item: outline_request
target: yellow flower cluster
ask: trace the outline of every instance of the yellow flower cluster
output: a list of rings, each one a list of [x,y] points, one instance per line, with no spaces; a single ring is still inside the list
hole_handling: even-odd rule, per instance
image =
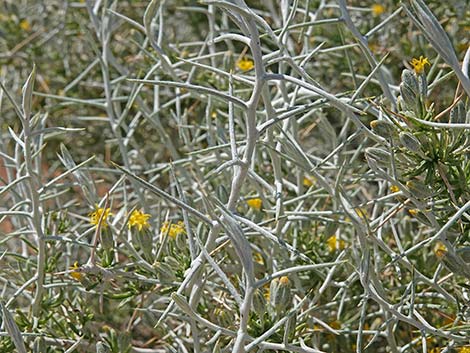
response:
[[[430,65],[428,58],[421,56],[420,55],[419,59],[413,58],[411,62],[410,63],[413,67],[414,70],[416,74],[421,74],[424,70],[426,64]]]
[[[341,239],[338,241],[336,235],[332,236],[327,239],[327,243],[330,253],[332,253],[336,251],[336,250],[340,250],[344,249],[346,245],[345,241]]]
[[[169,234],[167,235],[174,239],[175,238],[179,235],[182,234],[186,234],[185,225],[184,227],[184,222],[180,221],[179,222],[175,224],[173,222],[170,226],[170,222],[166,221],[165,221],[161,227],[160,232],[163,234]]]
[[[134,226],[137,227],[140,232],[143,228],[145,228],[149,227],[149,223],[148,220],[150,217],[150,215],[138,210],[134,210],[131,214],[128,221],[128,227],[130,228]]]
[[[355,209],[356,214],[362,219],[364,220],[367,219],[368,215],[367,209],[364,207],[359,207]]]
[[[243,71],[248,71],[254,68],[254,63],[252,60],[245,58],[241,58],[243,59],[238,60],[236,64],[239,69]]]
[[[249,207],[254,209],[258,211],[261,210],[262,205],[262,201],[261,198],[254,198],[246,201],[246,202]]]
[[[90,218],[90,223],[96,226],[98,225],[100,219],[102,214],[104,213],[102,220],[102,225],[105,229],[108,225],[107,222],[107,218],[111,215],[112,215],[110,212],[110,208],[106,208],[106,211],[104,208],[100,208],[96,205],[95,210],[95,211],[89,214]]]
[[[69,269],[73,271],[70,274],[71,277],[78,281],[81,281],[85,275],[81,272],[77,271],[77,270],[80,266],[79,267],[78,262],[75,262]]]
[[[446,247],[443,243],[439,242],[438,242],[435,247],[434,250],[435,255],[440,259],[444,258],[444,257],[447,253],[447,249]],[[470,353],[470,349],[469,352],[467,353]]]
[[[316,181],[315,178],[311,177],[304,177],[303,181],[303,185],[306,187],[310,187],[310,186],[314,185],[315,181]]]
[[[264,259],[261,253],[257,252],[255,252],[254,255],[254,262],[255,262],[261,265],[264,265]]]
[[[379,4],[376,3],[371,6],[371,9],[373,16],[378,16],[382,15],[385,11],[385,7],[383,5]]]
[[[470,353],[470,346],[463,346],[465,347],[461,347],[458,349],[458,353]]]
[[[22,19],[24,20],[21,20],[19,24],[20,28],[24,31],[29,31],[31,30],[31,26],[28,20],[26,19]]]

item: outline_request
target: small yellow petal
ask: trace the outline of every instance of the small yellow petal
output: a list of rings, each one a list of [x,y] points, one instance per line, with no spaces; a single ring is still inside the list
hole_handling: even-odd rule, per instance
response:
[[[165,221],[162,225],[160,229],[161,234],[168,235],[170,238],[175,239],[178,235],[185,234],[186,234],[185,225],[184,227],[184,222],[180,221],[176,224],[172,223],[171,226],[168,221]]]
[[[327,239],[327,243],[330,253],[332,253],[336,251],[336,250],[340,250],[344,249],[346,245],[345,241],[341,239],[338,241],[336,236],[331,236],[331,237]]]
[[[264,265],[264,260],[262,254],[258,252],[255,252],[254,255],[254,262],[255,262],[261,265]]]
[[[303,185],[306,187],[310,187],[310,186],[314,185],[315,181],[316,181],[315,178],[311,177],[304,177],[303,181]]]
[[[148,218],[149,220],[150,216],[149,214],[145,214],[141,211],[137,210],[134,210],[131,214],[128,221],[128,227],[130,228],[134,226],[136,226],[140,232],[143,228],[145,228],[149,227],[150,223],[149,225]]]
[[[248,71],[254,68],[254,63],[252,60],[244,58],[238,60],[236,64],[239,69],[243,71]]]
[[[362,219],[367,219],[368,213],[367,214],[367,209],[363,207],[359,208],[356,208],[355,211],[358,216]]]
[[[332,322],[328,325],[332,328],[336,330],[341,329],[341,323],[338,321],[336,320]]]
[[[379,4],[373,4],[371,7],[372,14],[375,16],[379,16],[383,14],[385,11],[385,7],[383,5]]]
[[[440,259],[442,259],[447,253],[447,249],[445,245],[443,243],[439,242],[438,242],[435,247],[434,250],[435,255]]]
[[[102,225],[105,229],[108,225],[107,222],[107,218],[111,215],[112,215],[110,212],[110,208],[104,209],[105,208],[100,208],[97,206],[95,206],[95,211],[89,214],[90,218],[90,223],[96,226],[98,225],[102,214],[104,213],[102,220]]]
[[[74,270],[73,271],[69,273],[71,277],[78,281],[81,281],[84,277],[85,275],[77,270],[80,266],[79,267],[78,262],[75,262],[70,268],[70,270]]]
[[[29,31],[31,30],[31,26],[28,20],[24,19],[20,21],[19,25],[21,29],[25,31]]]
[[[428,58],[421,56],[420,55],[419,59],[413,58],[411,62],[410,63],[413,67],[414,70],[416,74],[420,74],[423,73],[426,64],[429,65],[430,65]]]
[[[260,211],[262,206],[262,202],[261,198],[253,198],[255,199],[250,199],[246,201],[246,202],[249,207],[259,211],[259,209]]]

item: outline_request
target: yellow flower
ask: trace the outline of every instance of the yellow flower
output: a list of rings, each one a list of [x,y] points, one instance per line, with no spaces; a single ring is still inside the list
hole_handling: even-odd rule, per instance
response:
[[[470,346],[463,346],[465,347],[460,347],[458,351],[458,353],[470,353]]]
[[[340,322],[336,320],[332,322],[328,325],[332,328],[336,330],[342,329],[341,328],[341,322]]]
[[[399,192],[400,190],[398,186],[394,185],[393,184],[390,188],[390,191],[393,193]]]
[[[377,52],[381,47],[376,43],[369,42],[368,45],[369,49],[373,52]]]
[[[167,221],[165,221],[162,226],[160,230],[161,234],[168,234],[168,236],[174,239],[179,235],[182,234],[186,234],[186,229],[185,231],[184,223],[181,221],[175,224],[173,223],[171,224]]]
[[[368,216],[367,209],[364,207],[359,207],[354,209],[355,213],[363,220],[366,220]],[[345,217],[345,221],[347,222],[351,222],[351,220],[349,217]]]
[[[69,269],[73,271],[70,274],[71,277],[78,281],[81,281],[85,275],[77,270],[80,266],[79,267],[78,262],[75,262]]]
[[[306,187],[308,187],[312,186],[315,182],[316,181],[315,178],[311,177],[304,177],[303,181],[303,185]]]
[[[362,219],[367,219],[367,209],[363,207],[359,208],[356,208],[355,211],[358,216]]]
[[[410,215],[414,217],[415,216],[418,214],[419,210],[417,209],[409,209],[408,211]]]
[[[265,285],[264,286],[264,296],[267,301],[271,300],[270,299],[270,285],[269,283]]]
[[[134,210],[131,214],[128,221],[128,227],[131,228],[132,226],[136,226],[140,232],[142,228],[146,228],[150,226],[148,220],[151,216],[149,214],[145,214],[141,211],[137,210]]]
[[[428,58],[421,56],[420,55],[419,59],[413,58],[411,62],[410,63],[413,67],[414,70],[416,74],[421,74],[424,70],[424,68],[426,64],[430,65]]]
[[[465,51],[469,48],[469,44],[464,42],[462,42],[457,44],[457,50],[460,52]],[[470,26],[465,26],[469,28],[466,29],[466,31],[470,31]]]
[[[262,204],[262,200],[259,198],[253,198],[255,199],[250,199],[246,201],[246,202],[249,207],[259,211],[260,209],[261,211]]]
[[[97,206],[95,206],[95,211],[89,214],[90,218],[90,223],[97,226],[101,217],[102,214],[104,213],[102,221],[102,225],[105,229],[108,225],[107,222],[107,218],[111,215],[110,210],[110,208],[104,209],[105,208],[100,208]]]
[[[248,71],[254,68],[254,63],[252,60],[244,58],[238,60],[236,64],[239,69],[243,71]]]
[[[331,236],[331,237],[327,239],[327,243],[330,253],[332,253],[339,249],[340,250],[344,249],[346,244],[344,240],[340,239],[338,242],[336,236]]]
[[[279,278],[279,282],[280,284],[285,285],[289,284],[290,281],[289,280],[287,276],[283,276]]]
[[[31,30],[31,26],[28,20],[26,19],[24,19],[20,21],[19,25],[21,29],[25,31],[29,31]]]
[[[447,249],[445,245],[443,243],[439,242],[438,242],[435,247],[434,250],[435,255],[440,259],[442,259],[447,253]],[[470,349],[469,352],[467,353],[470,353]]]
[[[379,16],[383,14],[385,11],[385,7],[383,5],[379,4],[373,4],[371,7],[372,14],[375,16]]]
[[[262,254],[258,252],[255,252],[254,255],[254,262],[255,262],[261,265],[264,265],[264,260]]]

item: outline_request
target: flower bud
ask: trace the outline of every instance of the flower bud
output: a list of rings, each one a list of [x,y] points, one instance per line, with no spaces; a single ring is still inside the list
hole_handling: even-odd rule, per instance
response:
[[[96,353],[110,353],[112,352],[111,349],[108,344],[105,343],[101,341],[96,344]]]
[[[114,243],[113,236],[112,232],[109,227],[107,227],[101,229],[101,234],[100,236],[101,244],[104,250],[109,250],[114,248]]]
[[[297,320],[296,314],[294,314],[286,321],[284,329],[284,334],[283,341],[286,342],[290,342],[295,331],[296,325],[296,318]]]
[[[278,314],[286,310],[291,304],[292,298],[291,287],[291,283],[287,276],[282,276],[284,277],[277,278],[272,281],[270,287],[270,304]]]
[[[192,317],[194,316],[194,312],[186,300],[183,295],[176,293],[178,292],[173,292],[171,295],[172,300],[173,300],[180,309],[186,314]]]
[[[188,238],[186,233],[180,232],[176,234],[175,243],[178,250],[183,251],[186,249],[187,249],[187,242]]]
[[[168,283],[173,282],[176,280],[176,276],[174,272],[174,269],[166,263],[158,262],[154,265],[157,273],[157,277],[160,282],[164,283]]]
[[[418,75],[417,74],[417,78],[419,87],[419,92],[423,101],[424,101],[427,96],[428,88],[427,80],[426,76],[424,73],[424,72]]]
[[[219,184],[218,186],[217,184],[216,190],[218,198],[223,204],[226,204],[228,202],[229,196],[229,195],[225,187],[221,184]]]
[[[411,180],[405,183],[411,195],[419,199],[424,199],[428,198],[432,195],[432,191],[430,187],[419,181],[415,180]]]
[[[451,272],[464,277],[470,278],[470,268],[468,264],[463,260],[459,253],[460,248],[457,252],[449,251],[442,243],[438,243],[434,251],[439,260],[442,261],[446,268]]]
[[[154,243],[153,240],[153,236],[151,232],[147,229],[145,229],[137,234],[138,239],[139,237],[139,242],[145,258],[149,261],[151,261],[153,255],[152,252]]]
[[[253,311],[257,314],[260,319],[263,317],[266,312],[266,306],[267,304],[266,299],[261,289],[257,288],[254,293],[253,299],[253,303],[252,307]]]
[[[174,257],[170,256],[166,256],[164,259],[165,264],[166,264],[171,267],[170,268],[174,269],[178,269],[180,266],[179,262]]]
[[[403,85],[407,86],[407,89],[411,92],[412,92],[415,97],[418,96],[419,92],[419,85],[418,80],[415,74],[411,71],[407,69],[404,69],[402,73],[401,78]]]
[[[403,100],[406,109],[411,111],[416,112],[418,105],[419,101],[418,100],[418,96],[413,92],[411,88],[403,83],[402,82],[399,86],[400,94]]]
[[[390,166],[391,156],[389,152],[382,149],[373,147],[370,147],[366,149],[365,153],[366,157],[372,159],[379,166],[386,167]]]
[[[412,134],[408,132],[404,131],[401,131],[399,135],[400,143],[401,141],[402,145],[410,151],[414,153],[422,153],[422,149],[421,144],[417,138]]]
[[[378,165],[375,159],[372,158],[366,154],[366,159],[370,169],[375,172],[378,173],[380,172]]]
[[[466,119],[467,112],[466,111],[465,104],[463,101],[459,101],[452,109],[450,113],[450,122],[452,123],[456,123],[460,124],[461,123],[465,123]]]
[[[387,121],[381,120],[374,120],[370,122],[370,125],[372,129],[376,134],[385,138],[391,137],[395,131],[394,128],[393,124]]]
[[[408,210],[409,214],[423,224],[427,225],[428,226],[432,226],[432,224],[426,216],[425,213],[422,212],[416,209],[410,209],[412,210]]]

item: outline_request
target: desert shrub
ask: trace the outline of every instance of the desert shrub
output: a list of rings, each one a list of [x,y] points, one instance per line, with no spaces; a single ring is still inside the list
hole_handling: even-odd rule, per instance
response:
[[[2,284],[0,352],[321,352],[469,352],[468,315],[470,172],[469,41],[470,9],[467,1],[353,1],[337,0],[227,1],[5,1],[0,4],[0,107],[1,131],[0,158],[0,279]]]

